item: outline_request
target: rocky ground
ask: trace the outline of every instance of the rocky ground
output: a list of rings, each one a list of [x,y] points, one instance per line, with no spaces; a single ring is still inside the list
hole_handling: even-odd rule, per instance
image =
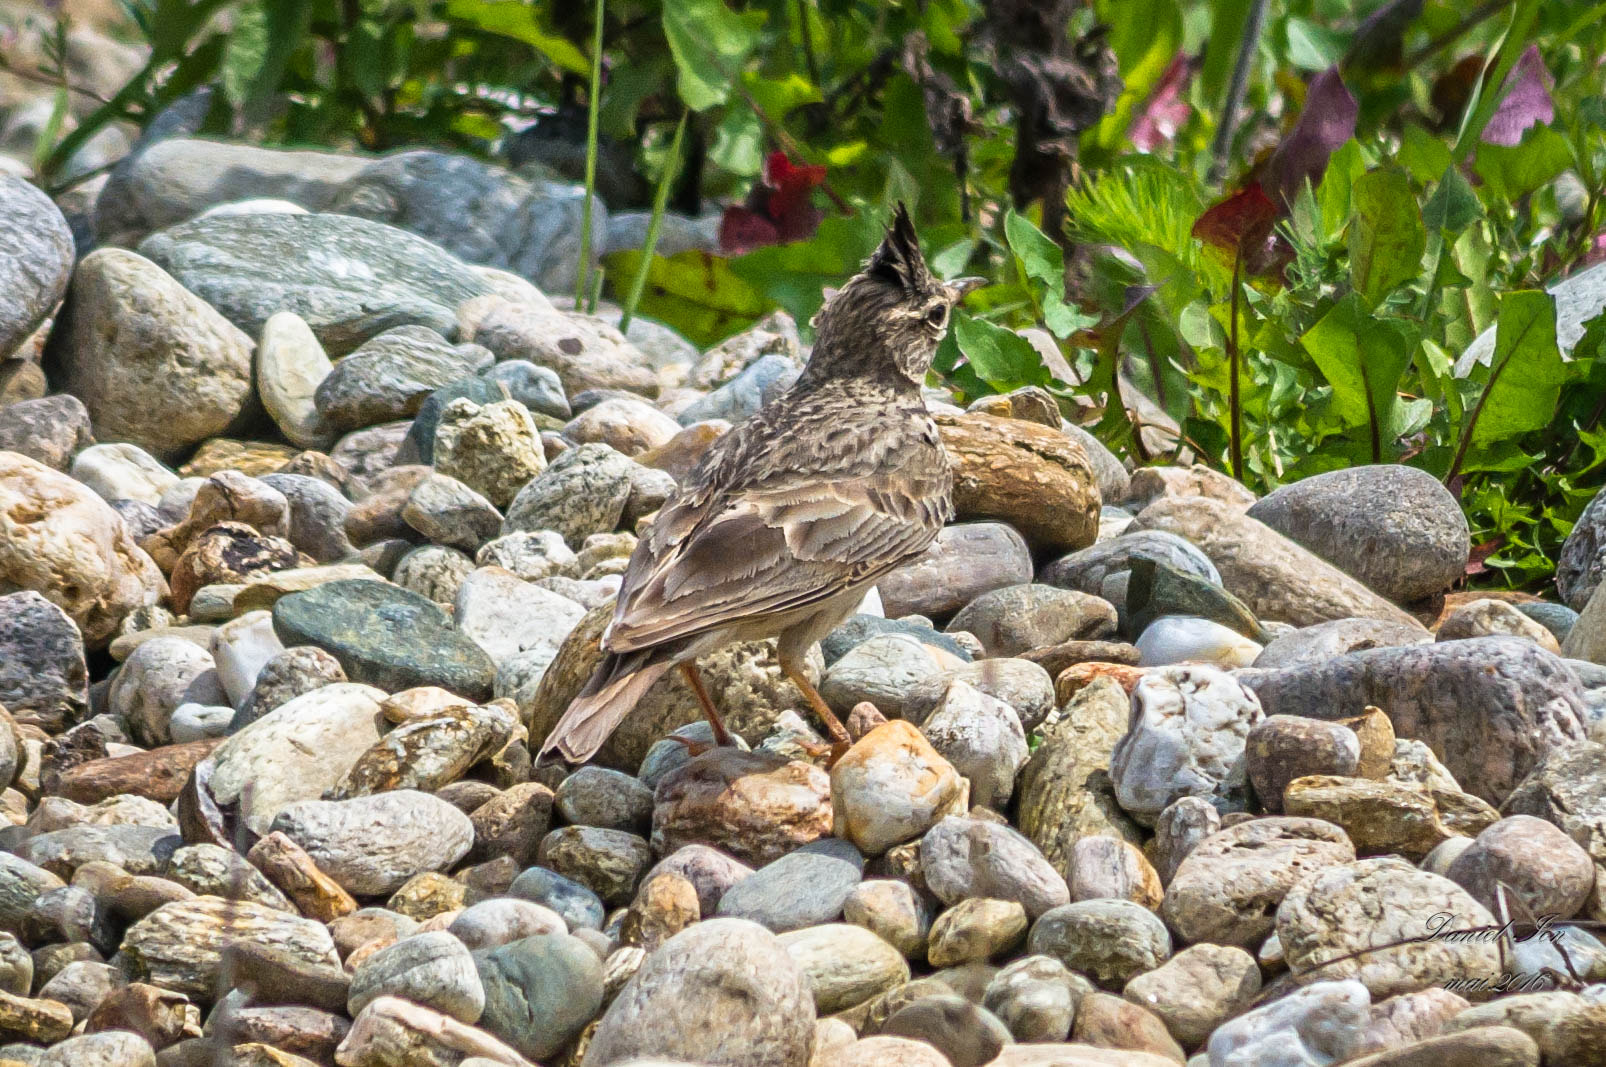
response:
[[[956,522],[820,646],[809,667],[856,741],[834,768],[809,753],[821,737],[767,642],[731,647],[701,665],[742,746],[692,754],[668,735],[708,741],[690,690],[665,678],[588,767],[534,766],[531,755],[585,679],[635,536],[709,443],[793,379],[807,355],[793,322],[779,314],[705,352],[655,323],[577,314],[545,295],[573,283],[574,192],[434,151],[375,161],[177,138],[153,141],[58,206],[20,177],[1,178],[0,339],[0,1042],[0,1065],[741,1065],[747,1067],[1582,1065],[1606,1062],[1606,946],[1582,928],[1503,940],[1431,936],[1511,919],[1606,920],[1606,726],[1606,495],[1568,539],[1553,600],[1460,592],[1469,534],[1454,500],[1429,476],[1404,467],[1366,467],[1310,478],[1262,498],[1202,466],[1129,470],[1034,389],[960,408],[929,396],[959,471]],[[599,213],[599,246],[627,247],[635,224]]]

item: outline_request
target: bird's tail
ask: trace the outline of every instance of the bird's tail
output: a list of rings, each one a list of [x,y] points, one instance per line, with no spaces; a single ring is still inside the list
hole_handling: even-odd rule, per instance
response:
[[[555,749],[570,763],[578,764],[589,760],[634,707],[645,691],[673,665],[672,659],[653,660],[652,649],[623,654],[607,653],[590,680],[573,701],[542,744],[541,756]]]

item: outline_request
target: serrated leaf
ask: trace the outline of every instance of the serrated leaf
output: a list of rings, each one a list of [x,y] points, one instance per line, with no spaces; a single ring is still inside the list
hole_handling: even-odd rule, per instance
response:
[[[1376,424],[1380,441],[1398,437],[1399,422],[1396,412],[1400,379],[1411,359],[1409,339],[1399,324],[1372,314],[1357,293],[1350,293],[1302,336],[1301,343],[1333,390],[1333,409],[1347,427]]]
[[[996,391],[1005,392],[1027,385],[1048,386],[1052,379],[1040,356],[1030,342],[1013,331],[962,312],[955,312],[954,331],[958,347],[978,376]]]
[[[1557,342],[1555,301],[1550,294],[1535,289],[1508,293],[1499,301],[1495,347],[1481,398],[1467,416],[1474,421],[1470,443],[1476,448],[1550,426],[1567,374]]]
[[[1370,307],[1374,307],[1395,288],[1419,275],[1425,244],[1425,232],[1421,214],[1407,178],[1399,168],[1388,167],[1369,172],[1355,182],[1352,194],[1354,215],[1348,241],[1353,286]]]

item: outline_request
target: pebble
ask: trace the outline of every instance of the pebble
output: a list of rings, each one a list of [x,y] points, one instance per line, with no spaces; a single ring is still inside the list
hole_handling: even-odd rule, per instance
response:
[[[263,325],[257,349],[256,364],[257,391],[264,407],[285,438],[301,448],[324,450],[334,443],[339,431],[318,412],[315,400],[317,390],[334,367],[307,322],[293,312],[285,311],[272,314]]]
[[[771,862],[732,885],[721,895],[716,911],[717,915],[752,920],[779,934],[831,922],[842,917],[846,900],[861,882],[864,860],[853,846],[838,838],[822,838]]]
[[[1378,999],[1453,980],[1494,981],[1501,968],[1498,947],[1493,941],[1429,937],[1433,932],[1495,926],[1491,913],[1453,882],[1387,856],[1334,865],[1293,885],[1277,910],[1277,932],[1291,971],[1297,976],[1320,965],[1324,979],[1356,978]],[[1369,951],[1344,961],[1337,958],[1363,948]]]
[[[937,619],[949,617],[970,602],[992,590],[1030,582],[1033,572],[1031,552],[1025,540],[1015,528],[1003,522],[967,522],[943,527],[932,543],[920,554],[880,579],[877,585],[889,619],[915,614]]]
[[[538,852],[538,862],[591,889],[605,904],[616,906],[627,904],[652,861],[652,849],[644,838],[624,831],[584,826],[568,826],[551,831],[541,842]]]
[[[1047,585],[1025,584],[1000,588],[977,597],[957,613],[948,625],[950,631],[963,630],[976,635],[988,657],[1011,656],[1072,640],[1096,640],[1113,636],[1116,626],[1115,611],[1111,605],[1095,596]]]
[[[1307,775],[1353,776],[1361,763],[1361,743],[1355,731],[1341,724],[1287,715],[1271,715],[1258,724],[1247,734],[1245,754],[1249,779],[1257,797],[1267,812],[1276,813],[1283,811],[1283,793],[1289,782]]]
[[[508,891],[509,895],[541,905],[563,918],[571,930],[600,929],[606,917],[606,910],[601,898],[586,885],[544,867],[531,866],[515,878]]]
[[[1014,1040],[1005,1024],[986,1009],[959,996],[938,995],[922,997],[896,1011],[881,1025],[880,1034],[895,1038],[899,1036],[935,1047],[945,1062],[955,1067],[978,1067],[993,1062],[1004,1046],[1013,1044]]]
[[[749,864],[762,865],[832,831],[831,786],[826,773],[813,765],[770,754],[715,747],[662,776],[656,787],[651,848],[662,856],[688,844],[707,844]]]
[[[1205,663],[1228,669],[1251,666],[1263,650],[1262,646],[1229,628],[1211,620],[1194,616],[1167,615],[1156,619],[1144,628],[1135,643],[1139,656],[1139,665],[1147,667],[1189,663]]]
[[[555,1055],[584,1029],[604,1005],[604,968],[596,953],[582,941],[561,931],[531,935],[476,955],[474,962],[485,991],[485,1009],[479,1020],[480,1025],[534,1061],[544,1061]]]
[[[353,972],[348,994],[347,1011],[353,1018],[380,996],[397,996],[436,1010],[466,1023],[477,1022],[485,1006],[485,992],[468,948],[449,932],[419,932],[368,956]]]
[[[1393,463],[1326,472],[1283,486],[1253,504],[1246,513],[1357,578],[1385,599],[1402,604],[1445,591],[1463,578],[1470,547],[1469,527],[1457,501],[1434,476],[1419,468]]]
[[[1559,654],[1561,650],[1558,641],[1550,631],[1508,603],[1498,600],[1486,598],[1472,601],[1457,608],[1440,623],[1437,633],[1437,641],[1461,640],[1479,637],[1507,635],[1529,640],[1548,651]]]
[[[833,807],[833,832],[857,846],[866,855],[878,855],[897,844],[918,838],[945,816],[966,811],[964,780],[956,768],[937,752],[919,730],[900,720],[876,727],[856,742],[832,769],[830,794]]]
[[[1222,1025],[1211,1036],[1208,1043],[1209,1067],[1249,1067],[1262,1063],[1306,1064],[1318,1067],[1347,1061],[1359,1048],[1370,1005],[1370,993],[1359,981],[1319,981],[1248,1012]]]
[[[1140,822],[1150,824],[1168,804],[1185,795],[1202,795],[1230,808],[1241,809],[1247,797],[1247,776],[1244,757],[1247,734],[1263,717],[1261,705],[1254,692],[1220,669],[1202,665],[1160,667],[1144,674],[1132,692],[1133,717],[1127,734],[1114,748],[1110,770],[1116,797],[1124,809]]]
[[[602,1063],[622,1063],[640,1055],[699,1063],[717,1057],[753,1067],[805,1067],[813,1040],[815,1010],[823,1010],[802,970],[781,940],[754,922],[719,917],[698,924],[670,939],[647,959],[613,999],[591,1039],[586,1058]]]
[[[179,458],[193,445],[228,431],[245,413],[252,397],[252,338],[180,281],[146,257],[124,249],[107,247],[89,253],[77,266],[57,330],[61,335],[60,384],[86,405],[97,439],[132,443],[167,461]]]
[[[1533,915],[1568,919],[1585,906],[1597,876],[1595,863],[1589,852],[1553,824],[1528,814],[1505,817],[1482,831],[1449,865],[1444,875],[1468,891],[1482,906],[1496,911],[1498,886],[1514,894]]]
[[[468,852],[474,832],[467,816],[430,794],[404,789],[340,801],[302,800],[284,806],[272,820],[271,830],[281,832],[310,854],[323,871],[356,897],[390,894],[418,872],[447,870]]]
[[[919,852],[921,870],[932,893],[950,907],[965,898],[980,897],[1020,902],[1033,920],[1070,900],[1065,880],[1042,856],[1027,838],[1002,823],[949,815],[922,837]]]
[[[1508,637],[1492,637],[1399,648],[1380,648],[1267,672],[1255,672],[1244,679],[1269,714],[1305,715],[1316,718],[1339,718],[1372,704],[1387,714],[1398,734],[1423,741],[1442,758],[1446,767],[1482,799],[1498,805],[1548,751],[1585,739],[1585,714],[1576,675],[1558,658],[1527,641]],[[1488,678],[1499,675],[1502,685],[1488,685]]]
[[[1032,925],[1027,944],[1030,954],[1052,956],[1070,970],[1088,975],[1101,984],[1117,990],[1136,975],[1157,969],[1172,953],[1172,941],[1164,923],[1151,912],[1136,903],[1123,900],[1090,900],[1063,904],[1042,914]]]
[[[423,596],[377,582],[351,580],[330,582],[280,598],[273,606],[274,627],[284,645],[314,644],[335,656],[350,679],[396,690],[422,685],[438,685],[475,700],[489,697],[495,673],[494,663],[478,645],[454,627],[444,611]]]
[[[135,609],[155,604],[166,591],[164,579],[148,555],[134,544],[124,523],[101,498],[66,475],[15,453],[0,452],[0,513],[12,517],[0,532],[0,586],[11,592],[33,589],[61,608],[78,627],[89,650],[100,650],[110,642],[123,618]]]
[[[780,935],[778,939],[782,948],[797,968],[814,999],[816,1010],[822,1014],[830,1014],[856,1006],[909,980],[909,966],[902,953],[867,929],[853,924],[833,923],[812,926]]]
[[[1339,618],[1366,617],[1409,624],[1411,617],[1357,580],[1266,525],[1218,501],[1197,497],[1162,497],[1140,512],[1133,526],[1140,529],[1168,531],[1191,541],[1208,555],[1219,571],[1224,587],[1242,600],[1258,617],[1304,626]]]
[[[989,960],[1019,944],[1027,932],[1028,922],[1024,908],[1018,902],[968,898],[938,915],[929,932],[928,962],[934,967],[948,967]]]
[[[449,402],[441,411],[432,449],[433,464],[438,473],[455,478],[484,495],[495,508],[507,508],[526,484],[545,470],[547,465],[537,426],[524,403],[511,399],[480,405],[465,397]]]
[[[1318,871],[1351,862],[1355,856],[1354,847],[1340,828],[1316,819],[1275,816],[1238,823],[1203,838],[1187,854],[1168,883],[1159,913],[1186,943],[1208,942],[1252,948],[1274,929],[1276,910],[1292,887]]]
[[[209,1002],[216,992],[216,980],[224,948],[235,939],[247,939],[262,945],[279,948],[308,965],[338,967],[339,961],[328,931],[323,924],[245,900],[230,900],[209,896],[162,905],[126,931],[119,952],[131,977],[185,994],[201,1002]]]

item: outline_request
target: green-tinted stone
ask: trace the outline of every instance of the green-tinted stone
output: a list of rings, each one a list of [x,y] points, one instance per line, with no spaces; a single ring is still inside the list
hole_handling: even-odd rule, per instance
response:
[[[285,596],[274,604],[273,620],[276,633],[287,647],[312,644],[334,655],[351,681],[367,683],[391,692],[422,685],[436,685],[473,700],[489,699],[495,674],[494,662],[477,644],[453,627],[449,618],[437,604],[418,594],[381,582],[346,579]]]
[[[418,456],[416,462],[427,464],[433,463],[434,437],[443,409],[455,399],[465,398],[480,406],[507,399],[508,391],[502,383],[482,377],[465,377],[438,388],[426,398],[418,410],[403,446],[404,454]]]
[[[1197,616],[1216,622],[1264,644],[1271,639],[1251,609],[1241,600],[1219,585],[1199,576],[1184,572],[1163,562],[1135,555],[1131,561],[1131,575],[1127,588],[1125,611],[1127,623],[1133,633],[1139,633],[1154,620],[1164,615]]]
[[[142,242],[138,250],[254,338],[272,313],[289,310],[304,318],[331,357],[342,356],[375,335],[401,325],[424,325],[451,339],[457,337],[456,306],[465,300],[491,292],[486,282],[461,261],[425,239],[395,227],[341,214],[203,216],[151,235]]]

